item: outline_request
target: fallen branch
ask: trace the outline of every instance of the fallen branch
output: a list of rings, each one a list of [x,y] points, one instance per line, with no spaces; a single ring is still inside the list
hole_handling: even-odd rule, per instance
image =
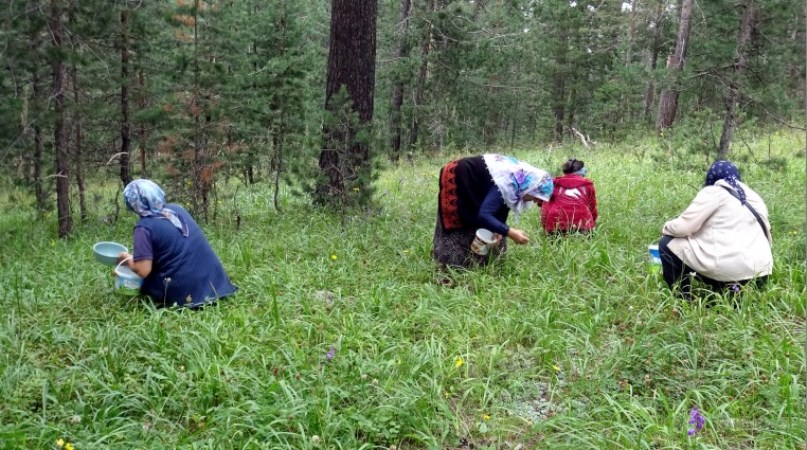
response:
[[[596,142],[590,140],[590,138],[579,131],[573,127],[569,127],[569,128],[581,141],[586,148],[590,148],[590,144],[596,144]]]
[[[114,160],[118,158],[122,155],[125,155],[129,153],[127,152],[119,152],[117,153],[112,155],[109,160],[104,164],[106,165],[110,165]]]

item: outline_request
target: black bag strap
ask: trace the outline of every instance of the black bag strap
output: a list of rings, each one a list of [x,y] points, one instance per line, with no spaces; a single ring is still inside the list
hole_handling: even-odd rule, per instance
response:
[[[751,212],[754,216],[758,223],[762,229],[765,236],[770,240],[770,235],[769,231],[765,226],[763,221],[760,216],[754,208],[746,201],[744,204]],[[724,186],[719,186],[727,191],[734,197],[742,202],[739,196],[735,191]]]

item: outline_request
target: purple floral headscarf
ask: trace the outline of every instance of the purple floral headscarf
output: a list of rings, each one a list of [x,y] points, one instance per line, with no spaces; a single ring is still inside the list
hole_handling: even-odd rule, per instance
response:
[[[527,209],[530,203],[524,199],[524,195],[530,195],[545,201],[550,199],[553,189],[553,180],[549,173],[512,157],[496,154],[485,154],[483,156],[488,169],[507,206],[514,212],[517,220],[520,213]]]

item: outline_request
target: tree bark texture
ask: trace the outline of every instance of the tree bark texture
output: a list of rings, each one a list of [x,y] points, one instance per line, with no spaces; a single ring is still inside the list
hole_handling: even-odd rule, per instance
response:
[[[632,55],[632,49],[635,41],[636,27],[636,21],[637,13],[639,5],[639,0],[631,0],[630,6],[631,10],[630,24],[629,25],[628,42],[626,52],[626,60],[625,64],[627,68],[631,63]]]
[[[140,158],[140,167],[141,171],[140,176],[144,178],[148,178],[146,146],[147,133],[145,123],[141,121],[139,128],[139,143],[138,141],[140,152],[139,156]],[[147,104],[145,82],[143,69],[138,70],[138,86],[140,90],[139,103],[139,107],[141,111],[146,109]]]
[[[74,147],[73,156],[75,171],[75,176],[79,197],[80,217],[83,224],[88,220],[89,214],[86,202],[86,194],[82,155],[82,124],[80,114],[75,114],[73,119],[74,135]],[[71,75],[74,98],[74,104],[77,110],[80,102],[80,94],[77,68],[75,63],[72,63]]]
[[[56,154],[56,184],[58,227],[58,235],[62,238],[67,236],[71,233],[73,225],[69,201],[69,155],[65,123],[65,91],[64,93],[65,69],[61,54],[63,45],[63,34],[62,11],[59,0],[51,0],[50,9],[49,25],[53,50],[52,61],[52,92],[51,101],[53,105],[54,117],[53,143]]]
[[[344,87],[352,103],[352,110],[357,114],[360,125],[368,124],[372,121],[375,74],[376,27],[377,1],[332,0],[325,108],[336,114],[342,105],[333,105],[332,98]],[[355,142],[356,130],[350,122],[340,124],[326,124],[323,128],[323,145],[319,161],[320,172],[325,176],[327,183],[319,185],[317,191],[321,201],[334,196],[340,197],[345,195],[345,180],[355,181],[358,171],[369,166],[369,148],[365,142]]]
[[[38,212],[47,210],[46,201],[46,194],[44,188],[42,173],[43,155],[43,145],[41,120],[43,115],[42,110],[43,101],[42,82],[38,68],[38,63],[32,66],[32,79],[33,97],[32,102],[34,114],[33,121],[33,168],[32,181],[34,185],[36,203]],[[33,39],[33,54],[36,55],[39,51],[37,41]]]
[[[741,81],[747,62],[747,58],[746,51],[751,37],[755,22],[756,10],[753,0],[748,0],[743,6],[743,12],[739,29],[735,56],[733,64],[733,73],[727,87],[725,99],[726,109],[723,128],[719,144],[717,156],[719,160],[727,158],[732,137],[736,124],[736,107],[738,99],[740,95]]]
[[[421,115],[419,111],[423,101],[423,94],[425,90],[428,71],[428,58],[431,50],[432,32],[432,27],[431,22],[427,22],[424,27],[423,36],[421,44],[421,62],[414,91],[412,104],[413,108],[408,147],[411,149],[416,145],[418,139],[420,120]],[[426,8],[425,15],[433,13],[435,9],[435,0],[429,0]]]
[[[120,93],[121,109],[121,123],[120,178],[124,186],[128,184],[132,179],[130,171],[131,131],[131,126],[129,114],[129,11],[125,9],[120,13],[121,31],[121,89]]]
[[[194,117],[194,148],[192,165],[193,183],[193,206],[194,212],[203,216],[204,221],[208,221],[208,209],[209,205],[208,196],[211,180],[206,177],[205,168],[207,161],[207,155],[205,127],[202,123],[203,104],[201,80],[200,53],[199,15],[201,8],[201,0],[195,0],[193,12],[193,53],[194,57],[193,70],[193,100],[192,113]],[[210,121],[206,119],[206,124]]]
[[[577,89],[572,87],[569,93],[569,105],[566,112],[566,129],[570,130],[575,127],[575,117],[577,104]],[[571,85],[575,87],[575,81],[573,77]]]
[[[71,64],[70,75],[70,83],[72,87],[73,95],[73,102],[74,113],[72,118],[73,130],[74,134],[73,145],[71,152],[74,166],[76,185],[79,198],[80,218],[83,224],[87,222],[89,216],[89,212],[87,208],[85,182],[83,166],[82,143],[82,118],[79,112],[80,96],[79,80],[77,64],[74,60]],[[75,7],[78,5],[72,4],[69,9],[68,18],[68,23],[74,23],[76,20]],[[76,45],[76,42],[71,42],[71,45]]]
[[[650,61],[650,72],[651,76],[646,91],[644,99],[644,115],[646,123],[652,123],[652,109],[654,101],[656,87],[653,79],[653,75],[657,67],[658,55],[660,50],[660,46],[662,23],[664,17],[663,4],[658,2],[656,11]]]
[[[659,113],[658,117],[657,128],[662,129],[671,127],[675,121],[677,109],[677,105],[679,93],[677,85],[677,78],[684,66],[690,31],[693,0],[682,0],[681,9],[676,44],[673,52],[667,59],[668,84],[662,91],[659,102]]]
[[[396,74],[397,79],[394,86],[393,91],[390,118],[390,138],[391,156],[394,161],[398,160],[400,155],[401,139],[402,130],[401,123],[402,121],[401,112],[404,94],[404,87],[403,76],[400,74]],[[401,12],[399,26],[399,38],[395,53],[395,61],[400,62],[408,56],[407,32],[409,27],[409,20],[411,4],[411,0],[401,0]]]
[[[565,79],[566,75],[565,71],[567,62],[566,58],[567,38],[565,32],[561,32],[560,43],[558,47],[558,52],[555,56],[555,71],[553,77],[553,94],[552,92],[553,114],[555,123],[554,130],[554,140],[561,143],[563,139],[563,125],[565,113]]]

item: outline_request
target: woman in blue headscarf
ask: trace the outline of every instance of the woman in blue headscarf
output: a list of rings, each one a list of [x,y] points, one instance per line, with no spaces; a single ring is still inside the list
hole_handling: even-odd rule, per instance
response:
[[[141,292],[166,305],[175,305],[195,308],[232,294],[238,289],[231,283],[218,258],[211,248],[202,231],[187,211],[179,205],[166,203],[164,191],[151,180],[140,179],[131,182],[125,187],[123,195],[127,208],[141,218],[134,227],[133,244],[133,254],[121,253],[118,261],[124,261],[136,273],[144,279]]]
[[[496,154],[486,154],[451,161],[442,168],[440,173],[438,201],[438,214],[433,241],[433,257],[442,266],[463,267],[475,264],[486,264],[489,260],[487,255],[481,255],[471,250],[477,230],[481,228],[494,233],[496,243],[492,245],[492,251],[495,256],[506,250],[506,237],[518,244],[525,244],[530,241],[526,231],[506,225],[509,212],[513,211],[517,221],[519,216],[532,202],[539,203],[549,200],[553,190],[553,178],[545,171],[512,157]]]
[[[681,293],[687,298],[691,297],[690,273],[702,281],[714,291],[739,290],[740,286],[751,280],[763,283],[772,271],[773,263],[771,248],[772,242],[767,208],[761,197],[742,182],[737,166],[728,161],[716,161],[708,170],[704,186],[681,215],[665,223],[659,247],[664,279],[670,288],[680,284]]]

